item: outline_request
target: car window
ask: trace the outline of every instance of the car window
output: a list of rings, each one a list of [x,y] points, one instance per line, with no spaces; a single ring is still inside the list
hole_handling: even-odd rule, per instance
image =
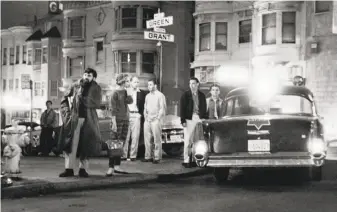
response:
[[[303,97],[295,95],[277,95],[268,102],[261,104],[257,100],[251,99],[247,96],[240,96],[229,99],[226,103],[226,116],[233,115],[233,116],[250,115],[278,114],[288,114],[309,115],[313,115],[313,103],[307,99]]]

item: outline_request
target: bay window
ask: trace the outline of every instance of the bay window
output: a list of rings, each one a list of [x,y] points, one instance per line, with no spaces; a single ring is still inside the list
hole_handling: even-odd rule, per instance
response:
[[[73,17],[69,18],[68,33],[69,37],[72,38],[84,38],[84,17],[80,16],[81,17]]]
[[[146,21],[150,20],[154,18],[155,10],[151,8],[143,8],[143,28],[146,29]]]
[[[136,73],[136,72],[137,56],[136,58],[137,53],[135,52],[122,52],[121,55],[121,72],[124,73]]]
[[[137,28],[137,7],[130,7],[126,8],[122,8],[122,24],[122,28]]]
[[[41,64],[42,56],[42,50],[40,49],[35,49],[34,64],[35,65],[40,65]]]
[[[295,43],[296,31],[296,12],[283,12],[282,15],[282,43]]]
[[[20,58],[20,46],[16,46],[16,56],[15,63],[18,64],[19,64]]]
[[[25,64],[27,59],[27,49],[26,45],[23,45],[22,48],[22,63]]]
[[[14,49],[12,46],[10,49],[10,65],[14,65]]]
[[[68,72],[70,77],[81,77],[82,75],[83,66],[82,68],[83,61],[83,57],[81,56],[73,58],[68,58],[69,72]]]
[[[2,65],[7,65],[7,48],[3,48],[3,55],[2,62],[3,60]]]
[[[32,65],[32,49],[29,49],[28,52],[28,64],[27,62],[28,65]]]
[[[155,53],[151,52],[153,53],[143,52],[142,55],[142,72],[144,73],[153,74],[155,71]]]
[[[205,51],[210,50],[210,43],[211,39],[210,32],[210,23],[204,23],[199,25],[199,51]]]
[[[271,13],[269,14],[264,14],[262,17],[262,45],[267,45],[276,44],[276,13]]]
[[[227,22],[218,22],[216,23],[216,27],[215,48],[217,50],[227,50]]]
[[[239,43],[249,43],[250,41],[250,36],[252,28],[252,21],[250,18],[249,20],[245,20],[239,21]]]
[[[42,54],[43,52],[42,59],[42,63],[48,63],[48,47],[43,47],[43,51]]]

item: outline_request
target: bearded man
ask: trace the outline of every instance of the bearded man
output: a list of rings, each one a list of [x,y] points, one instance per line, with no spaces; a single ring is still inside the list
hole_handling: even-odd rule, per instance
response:
[[[74,176],[74,169],[76,157],[77,155],[80,159],[79,170],[79,177],[86,177],[90,176],[87,172],[88,168],[88,158],[94,154],[101,139],[97,113],[96,110],[100,108],[101,98],[101,87],[96,83],[97,73],[94,69],[87,68],[84,73],[82,79],[70,87],[69,93],[66,95],[61,104],[71,105],[71,131],[66,135],[61,135],[65,140],[63,143],[63,150],[65,154],[65,171],[58,176],[61,177],[70,177]],[[72,99],[72,103],[69,104],[69,99]]]

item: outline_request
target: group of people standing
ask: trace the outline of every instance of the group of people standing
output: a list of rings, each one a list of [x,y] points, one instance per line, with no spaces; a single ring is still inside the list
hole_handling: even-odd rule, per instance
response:
[[[132,161],[136,160],[140,136],[144,136],[145,150],[145,156],[142,162],[151,162],[157,165],[162,159],[162,149],[161,136],[163,120],[165,116],[166,108],[166,100],[164,94],[157,90],[157,83],[155,79],[148,80],[148,92],[138,88],[139,80],[137,76],[131,76],[121,73],[116,78],[116,88],[112,94],[110,103],[111,119],[111,130],[116,133],[118,140],[124,143],[122,155],[109,157],[109,165],[106,174],[107,177],[113,176],[114,173],[124,173],[120,166],[122,160],[130,159]],[[64,92],[64,96],[61,102],[61,114],[63,124],[60,131],[59,141],[57,147],[57,151],[64,152],[65,164],[65,170],[58,177],[70,177],[74,176],[74,172],[76,157],[80,159],[78,176],[81,177],[88,177],[88,158],[94,155],[98,145],[100,145],[101,137],[96,109],[99,109],[101,104],[101,88],[96,81],[97,73],[94,69],[88,68],[84,71],[83,77],[75,83],[71,84]],[[211,97],[206,99],[205,95],[199,89],[199,82],[197,78],[190,78],[189,83],[190,89],[181,96],[180,108],[181,123],[184,128],[184,159],[183,166],[189,168],[193,166],[191,155],[192,138],[196,125],[204,119],[216,119],[223,116],[224,107],[223,102],[219,97],[220,89],[219,85],[213,85],[210,90]],[[125,142],[131,140],[131,143]]]

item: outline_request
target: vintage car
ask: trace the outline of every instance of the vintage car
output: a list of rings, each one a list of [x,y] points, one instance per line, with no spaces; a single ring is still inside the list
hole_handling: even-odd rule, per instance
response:
[[[200,139],[194,141],[192,153],[196,162],[199,167],[208,167],[213,168],[214,179],[218,182],[222,182],[227,180],[230,168],[292,168],[299,170],[312,180],[321,180],[321,168],[325,162],[326,152],[326,144],[323,134],[323,127],[320,116],[318,116],[312,92],[303,86],[281,85],[267,96],[268,88],[266,88],[260,93],[248,86],[234,89],[228,93],[224,101],[225,107],[225,116],[220,119],[203,121],[202,126],[203,134]]]

